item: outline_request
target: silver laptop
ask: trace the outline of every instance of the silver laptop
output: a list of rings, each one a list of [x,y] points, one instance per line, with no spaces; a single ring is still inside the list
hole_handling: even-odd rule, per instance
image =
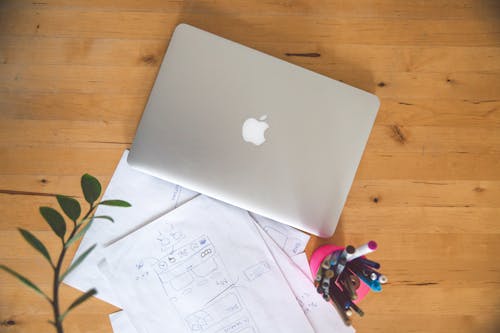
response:
[[[330,237],[335,230],[379,107],[379,99],[374,95],[188,25],[181,24],[175,29],[140,123],[128,159],[129,164],[134,168],[234,205],[322,237]]]

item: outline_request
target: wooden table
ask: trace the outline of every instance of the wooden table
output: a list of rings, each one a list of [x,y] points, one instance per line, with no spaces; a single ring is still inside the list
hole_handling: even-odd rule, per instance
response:
[[[243,1],[227,0],[187,1],[133,0],[1,0],[0,5],[0,214],[0,262],[26,274],[47,291],[50,287],[50,270],[43,258],[24,242],[15,227],[32,229],[55,252],[60,245],[38,213],[38,205],[56,206],[52,193],[75,195],[81,200],[79,177],[89,171],[106,185],[123,150],[129,147],[174,26],[183,21],[379,95],[382,105],[336,233],[330,240],[312,239],[307,252],[326,242],[359,244],[374,238],[381,248],[371,257],[381,262],[390,280],[382,294],[372,294],[361,304],[367,315],[354,323],[359,332],[497,332],[500,328],[499,277],[500,223],[500,1],[430,1],[374,0],[339,1],[319,0]],[[49,332],[50,309],[44,300],[6,274],[0,273],[0,332]],[[93,298],[67,317],[66,332],[112,332],[107,315],[117,309]],[[63,290],[65,305],[80,294],[67,286]]]

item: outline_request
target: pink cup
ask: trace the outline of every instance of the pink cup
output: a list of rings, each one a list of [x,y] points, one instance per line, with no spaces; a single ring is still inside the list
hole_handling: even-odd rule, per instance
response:
[[[320,247],[313,252],[311,256],[310,263],[309,262],[311,272],[313,275],[313,279],[315,278],[319,268],[320,268],[321,264],[326,257],[330,254],[338,250],[342,250],[345,248],[334,245],[328,244]],[[353,302],[356,304],[360,302],[368,293],[370,291],[370,287],[360,280],[360,286],[356,291],[358,298]]]

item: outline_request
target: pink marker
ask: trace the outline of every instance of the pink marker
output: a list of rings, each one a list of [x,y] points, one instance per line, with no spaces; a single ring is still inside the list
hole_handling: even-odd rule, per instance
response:
[[[369,242],[355,249],[355,252],[352,254],[347,256],[346,259],[348,262],[365,255],[370,253],[376,250],[377,248],[377,243],[374,241],[369,241]]]

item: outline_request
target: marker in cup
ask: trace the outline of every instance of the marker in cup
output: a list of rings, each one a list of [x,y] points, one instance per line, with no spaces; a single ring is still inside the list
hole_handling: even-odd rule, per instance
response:
[[[369,242],[355,249],[354,253],[352,254],[347,254],[346,258],[348,262],[365,255],[370,253],[376,250],[377,248],[377,243],[374,241],[369,241]]]

